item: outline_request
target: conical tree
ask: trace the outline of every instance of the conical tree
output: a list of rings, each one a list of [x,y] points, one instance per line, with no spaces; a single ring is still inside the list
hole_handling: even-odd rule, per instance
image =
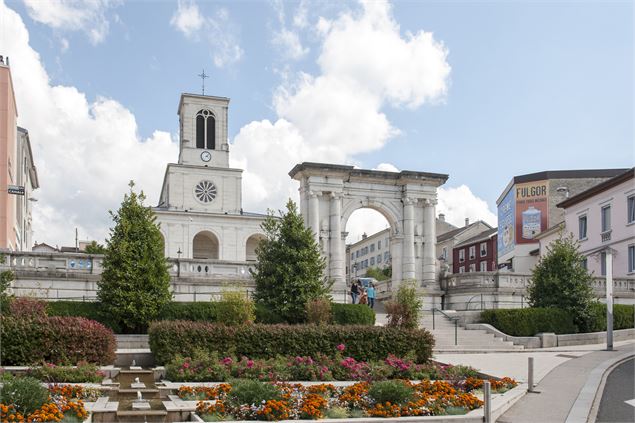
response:
[[[287,213],[280,213],[279,219],[270,214],[262,225],[266,237],[260,243],[256,250],[258,261],[252,274],[256,283],[255,299],[257,303],[262,304],[290,323],[303,322],[306,317],[305,305],[308,301],[324,297],[329,293],[330,285],[324,281],[323,274],[325,263],[311,230],[306,228],[294,202],[290,199],[286,205]]]
[[[556,239],[547,249],[547,253],[533,270],[532,281],[528,288],[529,302],[532,307],[553,307],[567,310],[572,316],[579,330],[583,332],[589,329],[591,317],[591,305],[594,299],[592,287],[592,277],[583,265],[584,257],[578,252],[578,244],[571,237]]]
[[[123,331],[131,333],[139,333],[144,331],[150,321],[156,318],[161,308],[171,300],[170,287],[170,278],[164,252],[162,236],[155,221],[155,217],[151,209],[143,204],[145,197],[143,193],[138,194],[133,190],[134,184],[131,180],[129,194],[125,195],[124,199],[117,213],[110,212],[115,225],[110,231],[104,258],[102,278],[98,285],[98,297],[101,303],[102,311],[122,327]]]

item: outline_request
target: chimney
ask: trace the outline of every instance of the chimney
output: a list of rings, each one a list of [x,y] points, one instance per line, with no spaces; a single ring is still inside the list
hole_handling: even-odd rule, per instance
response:
[[[465,220],[465,225],[466,227],[469,226],[469,218],[466,217]]]
[[[438,217],[438,218],[441,222],[445,222],[445,214],[441,213],[440,213]]]
[[[367,234],[365,233],[362,234],[362,239],[366,239],[367,238]]]

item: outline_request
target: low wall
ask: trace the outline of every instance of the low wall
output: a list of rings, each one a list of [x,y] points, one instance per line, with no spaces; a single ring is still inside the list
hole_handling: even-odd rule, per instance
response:
[[[543,336],[523,337],[519,337],[508,335],[488,324],[478,323],[474,324],[469,324],[465,325],[466,329],[471,330],[485,330],[489,333],[493,334],[497,337],[503,338],[504,341],[510,341],[517,345],[522,345],[528,349],[558,346],[568,346],[597,344],[606,343],[607,332],[600,332],[573,334],[563,334],[559,335],[545,334]],[[613,342],[635,340],[635,328],[613,330]]]

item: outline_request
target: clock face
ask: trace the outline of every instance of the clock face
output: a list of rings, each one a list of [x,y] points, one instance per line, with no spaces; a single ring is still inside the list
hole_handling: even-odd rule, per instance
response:
[[[210,152],[208,151],[203,151],[200,156],[201,158],[204,162],[208,162],[211,160],[212,156]]]
[[[209,203],[213,201],[217,195],[217,191],[216,187],[213,182],[205,180],[198,183],[195,188],[194,192],[198,200],[204,203]]]

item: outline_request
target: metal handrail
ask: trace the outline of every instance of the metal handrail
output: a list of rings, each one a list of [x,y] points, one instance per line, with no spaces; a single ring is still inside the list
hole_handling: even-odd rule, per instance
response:
[[[442,310],[435,307],[436,308],[432,308],[433,322],[433,330],[435,330],[435,312],[439,312],[442,314],[447,318],[454,322],[454,328],[455,342],[454,346],[458,345],[458,322],[459,318],[455,316],[451,316],[446,313]]]

